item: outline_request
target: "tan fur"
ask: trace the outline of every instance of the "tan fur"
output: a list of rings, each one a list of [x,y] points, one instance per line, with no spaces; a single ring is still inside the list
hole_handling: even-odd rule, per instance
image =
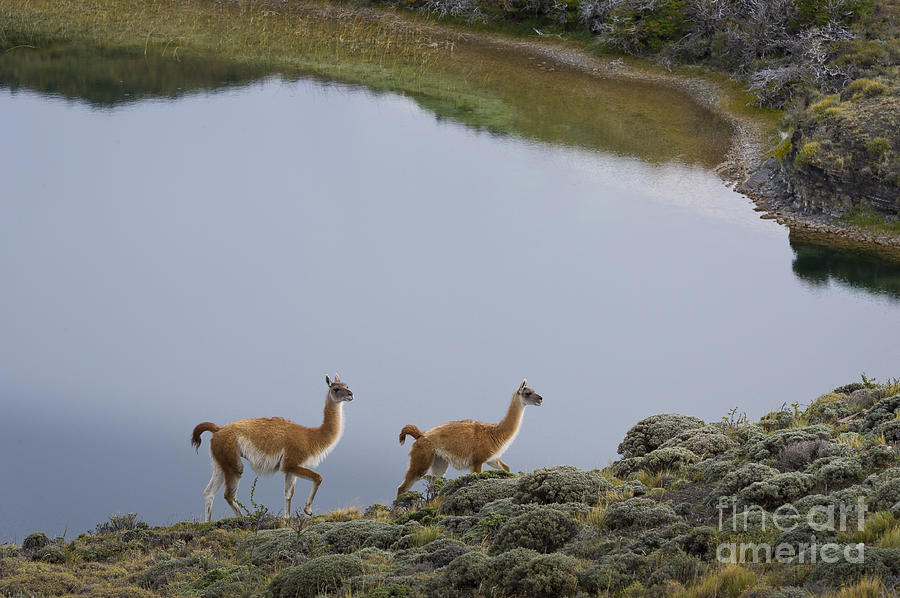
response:
[[[313,487],[304,509],[307,514],[311,514],[311,503],[322,480],[321,475],[307,468],[319,463],[337,443],[343,431],[342,404],[354,397],[348,387],[337,378],[332,382],[326,377],[329,388],[325,403],[322,425],[314,428],[303,426],[279,417],[238,420],[220,427],[208,421],[197,425],[192,436],[192,444],[199,448],[201,432],[211,431],[210,452],[213,463],[213,476],[205,492],[207,507],[205,520],[210,521],[212,500],[219,486],[225,485],[224,498],[238,516],[242,516],[234,500],[239,480],[243,472],[243,457],[259,475],[267,475],[279,471],[285,474],[285,517],[290,516],[290,505],[297,477],[313,481]]]
[[[450,464],[459,469],[481,472],[484,463],[509,471],[509,466],[499,458],[516,437],[520,428],[525,406],[529,404],[540,405],[543,399],[523,382],[511,400],[506,416],[497,425],[470,420],[453,421],[432,428],[423,433],[413,425],[406,425],[399,436],[402,445],[408,433],[416,439],[410,451],[410,464],[403,483],[398,487],[398,496],[406,491],[431,468],[434,474],[441,478]]]

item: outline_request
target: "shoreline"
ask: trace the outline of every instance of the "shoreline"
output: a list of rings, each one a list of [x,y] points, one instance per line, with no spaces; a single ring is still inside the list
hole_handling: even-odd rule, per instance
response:
[[[628,62],[618,57],[603,58],[592,55],[572,41],[557,37],[558,41],[551,39],[523,39],[507,33],[473,31],[459,25],[420,24],[424,31],[430,28],[436,33],[445,34],[452,33],[463,39],[513,50],[605,79],[642,81],[676,89],[687,94],[693,101],[727,121],[733,133],[724,161],[713,169],[728,185],[752,200],[761,219],[771,219],[790,230],[832,245],[876,252],[886,257],[900,259],[900,237],[839,223],[824,215],[808,215],[783,206],[784,197],[748,186],[754,174],[766,175],[763,166],[774,157],[767,149],[767,126],[772,126],[764,118],[738,114],[729,105],[735,94],[705,75],[668,71],[644,58],[629,57]],[[398,14],[393,10],[371,9],[355,9],[364,14],[370,10],[377,14]]]

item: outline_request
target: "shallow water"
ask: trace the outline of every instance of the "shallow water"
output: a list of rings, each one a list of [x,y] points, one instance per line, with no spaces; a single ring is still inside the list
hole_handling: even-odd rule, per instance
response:
[[[318,468],[325,478],[315,508],[389,502],[406,466],[406,451],[395,440],[403,423],[426,427],[457,418],[499,419],[522,376],[546,399],[542,407],[528,407],[520,435],[503,459],[518,471],[562,462],[588,468],[607,464],[628,427],[644,415],[675,411],[717,420],[734,406],[754,417],[866,375],[879,378],[897,375],[900,302],[897,265],[880,258],[790,240],[786,229],[757,217],[748,199],[726,188],[708,167],[717,160],[707,149],[725,133],[708,114],[672,110],[666,123],[656,101],[671,105],[670,91],[615,82],[592,82],[607,119],[628,118],[635,102],[655,107],[646,131],[623,123],[621,131],[666,151],[656,154],[615,142],[629,135],[564,135],[566,115],[548,109],[551,134],[522,127],[521,137],[506,136],[440,119],[410,99],[331,83],[215,73],[174,86],[164,77],[152,86],[111,78],[67,84],[51,77],[40,83],[5,64],[0,104],[2,211],[0,222],[0,344],[1,452],[0,541],[19,540],[34,529],[78,535],[114,512],[136,511],[153,524],[201,516],[201,492],[209,477],[208,435],[198,456],[190,448],[187,435],[199,421],[277,415],[317,425],[325,395],[324,374],[338,371],[358,397],[346,407],[345,438]],[[260,481],[256,500],[280,510],[282,484],[273,477]],[[686,145],[684,131],[702,120],[695,142]],[[253,477],[248,470],[238,496],[245,503]],[[214,514],[227,514],[220,496]]]

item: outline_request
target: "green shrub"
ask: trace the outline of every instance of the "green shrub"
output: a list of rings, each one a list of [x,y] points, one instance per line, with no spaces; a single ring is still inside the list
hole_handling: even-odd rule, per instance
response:
[[[895,419],[900,408],[900,395],[890,397],[881,399],[874,403],[874,404],[868,412],[860,425],[860,433],[870,432],[879,425]]]
[[[478,480],[463,486],[448,494],[440,507],[440,512],[445,514],[449,513],[458,514],[473,514],[478,512],[483,506],[492,501],[512,497],[516,492],[518,479],[492,478]]]
[[[50,544],[32,552],[31,556],[32,560],[58,564],[66,562],[66,550],[61,546],[57,544]]]
[[[705,423],[699,418],[677,414],[658,414],[641,420],[627,432],[624,439],[618,448],[618,453],[627,458],[643,456],[685,431],[703,427]]]
[[[820,484],[830,487],[838,486],[858,479],[863,476],[863,467],[859,458],[855,457],[825,457],[816,461],[807,468],[806,472],[815,476],[816,481]]]
[[[767,506],[778,506],[807,494],[815,485],[816,479],[813,475],[797,472],[788,472],[779,474],[751,484],[738,493],[738,500],[745,504],[755,504]]]
[[[684,585],[688,585],[704,574],[706,567],[700,559],[687,554],[675,554],[673,555],[666,555],[660,566],[651,573],[647,581],[650,586],[661,584],[668,580],[674,580]]]
[[[576,572],[579,564],[578,559],[559,553],[538,556],[526,564],[516,567],[514,571],[515,575],[509,588],[515,593],[536,598],[554,598],[573,595],[578,589],[578,579]]]
[[[811,424],[826,423],[833,423],[838,419],[845,417],[852,412],[846,401],[846,395],[835,393],[828,393],[815,400],[805,412],[806,417]]]
[[[624,2],[614,9],[612,15],[612,23],[613,30],[609,42],[630,53],[640,53],[650,51],[657,52],[668,42],[675,41],[683,35],[685,24],[685,0],[666,0],[661,2],[652,3]]]
[[[353,555],[337,554],[322,556],[311,560],[298,566],[287,569],[278,574],[270,583],[267,589],[267,594],[272,598],[312,598],[321,592],[332,592],[341,588],[344,579],[363,574],[364,570],[362,562],[359,557]]]
[[[876,489],[871,498],[870,507],[875,510],[889,510],[894,511],[896,506],[900,503],[900,478],[894,478],[883,483]],[[900,515],[900,511],[894,514]]]
[[[846,94],[852,98],[865,97],[871,97],[883,94],[889,89],[883,82],[866,78],[859,78],[850,83],[845,90]]]
[[[579,582],[582,589],[592,595],[598,595],[611,594],[621,590],[628,586],[635,579],[630,575],[622,572],[608,564],[596,564],[581,573]]]
[[[817,141],[813,141],[804,144],[796,154],[794,161],[794,165],[797,167],[802,167],[811,163],[821,152],[821,144]]]
[[[48,545],[51,542],[44,532],[34,532],[25,538],[22,543],[22,549],[26,552],[30,552],[35,551]]]
[[[592,504],[596,502],[601,492],[612,489],[612,484],[598,471],[583,471],[571,466],[560,466],[556,467],[538,469],[529,474],[518,477],[514,500],[524,503],[535,503],[544,504],[579,502]]]
[[[641,465],[642,469],[652,472],[659,472],[665,470],[679,470],[688,465],[699,462],[701,460],[699,456],[693,452],[683,447],[666,447],[656,449],[652,451],[645,456]]]
[[[878,436],[882,436],[887,443],[896,443],[900,442],[900,418],[894,418],[896,419],[886,421],[876,426],[873,430],[873,435]]]
[[[758,463],[747,463],[739,468],[727,474],[719,483],[711,494],[709,498],[714,499],[720,496],[727,496],[735,494],[744,488],[752,484],[774,476],[779,473],[777,469]]]
[[[159,561],[136,576],[135,580],[139,586],[155,591],[159,590],[181,574],[199,575],[208,570],[218,568],[219,564],[194,555],[190,556]]]
[[[478,473],[472,473],[461,476],[451,480],[445,481],[440,491],[440,496],[448,496],[469,485],[480,481],[510,478],[516,477],[515,474],[510,473],[503,470],[489,470]]]
[[[736,443],[725,435],[721,424],[712,424],[701,427],[684,431],[664,442],[659,448],[664,449],[674,447],[683,448],[703,458],[707,458],[717,456],[735,447]]]
[[[889,139],[879,136],[872,139],[866,143],[866,149],[869,155],[875,159],[879,159],[889,152],[891,149],[891,143]]]
[[[517,547],[534,549],[540,552],[552,552],[560,548],[574,536],[578,529],[578,523],[570,516],[556,509],[548,507],[540,507],[529,512],[514,518],[501,527],[491,548],[494,554],[503,552]]]
[[[310,545],[303,541],[304,537],[307,541],[314,536],[309,532],[302,538],[293,529],[279,529],[275,530],[262,530],[252,534],[238,544],[238,551],[247,555],[251,563],[258,566],[264,564],[272,564],[279,562],[296,563],[303,553],[309,551]]]
[[[645,498],[632,498],[620,502],[614,503],[607,508],[605,523],[610,529],[619,529],[637,526],[644,529],[651,528],[675,522],[681,519],[670,506]]]
[[[499,588],[511,588],[515,584],[523,569],[526,566],[540,555],[537,551],[526,548],[514,548],[496,555],[491,559],[489,579],[491,584]]]
[[[446,582],[453,588],[459,591],[458,593],[465,594],[480,587],[486,579],[489,579],[491,572],[491,558],[478,551],[472,551],[458,557],[448,564],[444,575]]]
[[[349,521],[336,523],[322,535],[322,543],[327,545],[330,552],[341,553],[350,553],[365,547],[388,548],[398,540],[404,531],[402,526],[386,522],[363,519]]]

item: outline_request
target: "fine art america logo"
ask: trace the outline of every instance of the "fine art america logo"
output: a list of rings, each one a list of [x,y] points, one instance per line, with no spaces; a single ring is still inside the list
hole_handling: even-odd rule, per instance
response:
[[[815,533],[832,536],[836,532],[848,532],[848,522],[859,531],[864,530],[866,503],[862,497],[858,498],[856,505],[842,505],[814,506],[804,516],[791,504],[783,505],[770,514],[758,505],[742,506],[740,512],[734,497],[721,497],[718,503],[719,531],[747,532],[752,528],[766,531],[767,525],[782,532],[782,537],[805,522],[813,532],[806,542],[754,543],[720,543],[717,548],[717,559],[724,563],[807,563],[814,564],[818,562],[833,563],[841,562],[864,563],[864,543],[853,544],[819,543]]]

